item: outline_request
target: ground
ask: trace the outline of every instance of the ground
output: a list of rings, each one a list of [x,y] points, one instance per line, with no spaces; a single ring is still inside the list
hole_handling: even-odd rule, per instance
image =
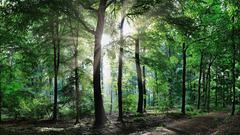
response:
[[[48,121],[14,121],[2,123],[0,126],[0,135],[82,135],[86,135],[90,134],[94,135],[123,135],[127,134],[134,135],[192,135],[221,135],[240,134],[240,128],[239,123],[240,117],[239,115],[232,117],[228,114],[223,112],[213,112],[215,113],[204,114],[204,115],[192,117],[176,113],[158,114],[131,115],[124,118],[124,124],[116,121],[117,117],[114,115],[108,116],[108,123],[101,129],[93,129],[92,126],[93,121],[92,117],[89,117],[82,119],[80,124],[74,126],[74,120],[70,121],[60,121],[56,124]]]

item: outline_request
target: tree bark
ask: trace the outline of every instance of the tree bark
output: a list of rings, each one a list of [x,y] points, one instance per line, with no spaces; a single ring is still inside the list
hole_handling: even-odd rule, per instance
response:
[[[112,115],[113,109],[113,94],[112,87],[111,85],[110,96],[110,115]]]
[[[211,92],[210,94],[211,90],[211,67],[217,57],[218,56],[213,56],[215,57],[211,57],[210,60],[209,65],[207,71],[207,83],[208,81],[207,86],[207,110],[209,113],[210,109],[210,104]]]
[[[147,102],[147,98],[146,85],[146,79],[145,66],[142,67],[143,71],[143,87],[144,101],[144,109],[143,109],[145,113],[146,111]]]
[[[207,90],[207,110],[209,113],[210,109],[210,100],[211,94],[210,96],[211,86],[211,65],[210,63],[208,69],[207,74],[207,78],[208,82],[207,87],[208,85]]]
[[[170,73],[170,77],[168,78],[169,86],[170,84],[168,92],[169,96],[169,107],[172,108],[174,104],[173,103],[173,81],[172,77],[173,79],[172,66],[169,71]],[[168,49],[168,61],[171,62],[171,55],[172,57],[171,51],[171,47],[169,44]]]
[[[78,65],[78,48],[77,50],[78,44],[78,32],[77,30],[77,35],[76,39],[77,38],[76,42],[74,46],[74,50],[75,56],[74,54],[75,72],[75,85],[76,99],[75,98],[76,102],[76,120],[75,124],[79,123],[80,109],[79,107],[80,103],[80,93],[79,84],[79,80]]]
[[[203,69],[202,73],[203,73],[202,83],[203,91],[202,89],[203,96],[202,94],[203,98],[203,106],[204,108],[206,101],[205,103],[206,99],[206,73],[205,69],[206,71],[205,67],[206,68],[204,65]]]
[[[186,80],[186,53],[187,49],[185,45],[185,43],[183,43],[182,47],[183,61],[183,65],[182,80],[182,106],[181,110],[182,114],[185,114],[185,104],[186,90],[186,84],[185,86]]]
[[[137,112],[139,113],[143,113],[143,88],[142,79],[142,75],[140,63],[139,48],[140,44],[139,37],[138,37],[135,42],[135,56],[136,68],[137,72],[138,84],[139,95],[138,102]]]
[[[93,72],[93,79],[94,95],[94,99],[95,117],[95,121],[94,125],[95,127],[99,127],[105,124],[106,120],[105,111],[104,109],[102,96],[101,89],[101,81],[100,74],[101,56],[101,43],[103,32],[105,20],[105,14],[107,2],[107,0],[100,0],[99,8],[98,9],[97,16],[98,20],[97,21],[97,25],[95,33],[95,40],[94,53]]]
[[[189,75],[190,73],[189,77],[190,75],[189,84],[190,98],[190,104],[193,105],[193,97],[192,99],[193,95],[192,82],[192,70],[190,69]]]
[[[231,115],[234,115],[235,113],[235,102],[236,98],[235,100],[236,88],[235,89],[236,82],[236,72],[235,74],[236,70],[235,72],[236,57],[236,52],[235,37],[234,39],[235,33],[235,29],[233,25],[232,32],[232,81],[233,95],[232,106],[232,110]],[[234,24],[234,17],[232,17],[232,21]]]
[[[58,32],[59,28],[58,20],[55,22],[53,22],[52,34],[54,49],[54,98],[53,115],[53,121],[57,121],[58,117],[58,102],[57,104],[58,96],[58,75],[60,60],[60,46],[59,31]]]
[[[120,121],[124,120],[122,119],[123,115],[122,100],[122,74],[123,60],[122,56],[123,58],[123,48],[124,44],[123,33],[123,28],[125,19],[124,15],[124,11],[123,11],[124,9],[122,9],[121,16],[120,31],[120,43],[119,58],[118,76],[118,84],[117,82],[118,90],[118,114],[119,112],[118,119]],[[121,1],[122,7],[123,8],[123,1]]]
[[[203,52],[201,52],[201,57],[200,64],[199,68],[200,66],[199,73],[198,86],[198,101],[197,106],[198,104],[197,108],[200,109],[201,99],[201,81],[202,77],[203,65]]]
[[[0,123],[2,120],[2,106],[3,98],[2,85],[1,86],[2,83],[0,78]],[[1,75],[1,71],[2,69],[0,69],[0,77]],[[1,64],[0,67],[1,68]]]
[[[156,96],[157,94],[157,98],[158,96],[158,75],[156,69],[155,71],[155,82],[156,88],[154,92],[153,90],[153,99],[152,106],[155,106],[156,100],[157,102]]]

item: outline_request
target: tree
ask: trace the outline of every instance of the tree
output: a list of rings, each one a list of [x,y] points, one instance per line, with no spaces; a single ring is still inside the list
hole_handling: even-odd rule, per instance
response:
[[[57,121],[58,117],[58,74],[60,62],[60,45],[59,28],[59,22],[58,17],[55,21],[55,19],[53,20],[52,29],[52,40],[54,52],[54,98],[53,115],[53,120],[56,121]]]
[[[201,99],[201,80],[202,76],[203,64],[203,59],[204,55],[203,51],[201,51],[201,55],[199,68],[199,72],[198,87],[198,98],[197,105],[197,109],[200,109]]]
[[[185,43],[183,43],[182,48],[183,46],[182,50],[183,60],[183,66],[182,81],[182,106],[181,111],[184,115],[185,113],[185,104],[186,90],[186,83],[185,85],[186,81],[186,53],[187,49]]]
[[[142,73],[140,63],[140,55],[139,57],[140,53],[139,49],[140,47],[140,40],[138,36],[136,40],[135,38],[135,55],[136,69],[137,73],[138,89],[139,90],[138,103],[137,112],[139,113],[143,113],[143,96],[144,98],[143,92],[143,88]]]
[[[103,125],[106,121],[105,110],[104,112],[103,101],[101,91],[101,82],[100,77],[101,51],[101,43],[103,32],[105,19],[105,15],[106,9],[113,1],[104,0],[100,0],[99,6],[97,12],[97,24],[96,29],[94,33],[95,43],[94,49],[94,53],[93,72],[93,79],[94,95],[95,113],[95,126],[98,126],[96,127]]]
[[[123,33],[123,28],[125,19],[124,8],[123,6],[124,2],[125,1],[121,0],[121,7],[122,5],[121,14],[120,30],[120,43],[119,58],[118,76],[118,85],[117,83],[118,87],[118,109],[119,113],[118,120],[121,121],[122,121],[123,114],[122,101],[122,75],[123,59],[122,61],[123,57],[123,48],[124,44]]]
[[[143,88],[144,100],[144,104],[143,109],[145,113],[146,111],[147,102],[147,98],[146,85],[146,72],[145,65],[142,66],[142,70],[143,74],[142,72],[143,76]]]
[[[236,92],[236,87],[235,89],[236,85],[236,76],[235,72],[236,58],[236,52],[235,37],[235,29],[233,25],[232,30],[232,83],[233,95],[232,106],[232,110],[231,115],[234,115],[235,111],[235,107],[236,97],[235,98]],[[234,22],[234,15],[232,18],[233,24]]]
[[[75,76],[74,74],[75,82],[75,103],[76,109],[75,107],[76,111],[76,119],[75,124],[79,123],[80,109],[80,96],[79,81],[80,81],[79,72],[78,55],[79,38],[79,30],[80,32],[79,24],[74,22],[74,23],[73,25],[71,19],[70,21],[70,25],[72,36],[73,37],[75,37],[71,40],[73,40],[73,46],[74,50],[73,48],[74,56],[74,68]]]
[[[102,47],[101,42],[104,28],[105,20],[105,15],[107,7],[111,5],[113,2],[113,0],[100,0],[98,4],[98,9],[95,9],[91,7],[91,3],[88,7],[89,3],[85,4],[84,2],[79,1],[80,5],[84,8],[91,11],[92,12],[96,13],[97,17],[97,22],[95,30],[91,29],[87,23],[78,16],[78,20],[84,27],[87,31],[94,35],[94,47],[93,66],[93,82],[94,96],[95,124],[94,122],[95,127],[98,127],[103,125],[106,121],[105,111],[104,109],[102,96],[101,87],[101,79],[100,75],[101,61],[101,57]]]

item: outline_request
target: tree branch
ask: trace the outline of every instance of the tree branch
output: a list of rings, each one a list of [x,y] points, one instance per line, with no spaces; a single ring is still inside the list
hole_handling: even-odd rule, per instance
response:
[[[190,45],[196,42],[204,40],[208,38],[212,37],[212,35],[209,36],[197,39],[193,41],[188,45]]]
[[[94,8],[85,4],[81,1],[79,1],[79,4],[85,9],[90,10],[96,12],[97,12],[97,9]]]
[[[115,3],[115,0],[111,0],[107,2],[109,3],[106,4],[106,8],[112,4],[114,1]]]
[[[94,35],[95,34],[95,30],[91,29],[87,24],[85,21],[80,18],[78,18],[78,20],[82,25],[85,29],[85,30]]]

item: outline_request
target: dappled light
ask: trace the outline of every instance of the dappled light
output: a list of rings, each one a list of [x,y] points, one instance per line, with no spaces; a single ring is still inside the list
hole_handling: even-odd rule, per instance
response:
[[[240,0],[101,0],[0,0],[0,135],[164,135],[240,135],[240,58]]]

